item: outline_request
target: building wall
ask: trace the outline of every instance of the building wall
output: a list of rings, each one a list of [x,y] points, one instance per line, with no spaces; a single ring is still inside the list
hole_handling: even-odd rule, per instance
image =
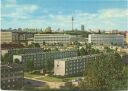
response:
[[[89,43],[92,43],[100,45],[113,45],[111,44],[115,45],[114,44],[121,46],[125,45],[124,44],[124,36],[123,35],[109,34],[104,35],[106,34],[90,34],[88,40]]]
[[[1,55],[4,56],[7,52],[8,54],[8,50],[6,48],[5,50],[1,50]]]
[[[12,32],[1,32],[1,41],[2,45],[4,43],[9,43],[13,41],[12,36]]]
[[[70,40],[72,36],[71,35],[57,34],[35,34],[34,37],[34,42],[36,43],[43,44],[44,42],[47,43],[70,43],[71,40]]]
[[[126,34],[126,42],[128,45],[128,31]]]
[[[21,41],[25,41],[29,39],[29,38],[33,38],[34,36],[34,34],[32,33],[27,33],[23,32],[25,33],[18,33],[19,35],[19,40]]]
[[[20,90],[23,86],[23,80],[24,76],[23,73],[23,69],[21,65],[15,64],[10,64],[12,65],[5,64],[7,65],[1,65],[1,89],[6,90]]]
[[[65,69],[64,71],[65,67],[65,61],[56,60],[54,63],[54,75],[59,75],[64,76],[65,74]]]
[[[44,67],[44,63],[47,61],[51,61],[54,65],[54,59],[66,58],[71,57],[77,56],[77,52],[75,51],[67,51],[59,52],[61,51],[57,51],[55,52],[49,52],[39,53],[35,53],[25,54],[13,55],[13,60],[17,59],[22,60],[23,63],[26,68],[28,68],[26,66],[29,60],[30,61],[31,60],[35,62],[35,68],[43,68]]]
[[[17,43],[18,41],[18,34],[17,33],[9,32],[1,32],[1,44],[5,43],[9,44],[10,43]]]
[[[33,33],[29,33],[17,32],[1,32],[1,43],[3,44],[4,43],[8,43],[6,44],[11,43],[19,43],[19,41],[24,41],[28,39],[29,38],[35,37],[34,36],[34,34]]]
[[[99,58],[100,56],[100,54],[96,54],[92,55],[80,56],[75,57],[60,59],[58,59],[54,60],[54,75],[67,76],[78,75],[83,74],[84,71],[86,67],[86,62],[94,60],[95,58]]]
[[[28,54],[35,53],[43,53],[44,51],[44,49],[42,48],[11,48],[13,49],[9,49],[1,50],[2,57],[3,56],[7,53],[8,53],[11,58],[10,60],[14,60],[12,59],[13,57],[13,55]]]

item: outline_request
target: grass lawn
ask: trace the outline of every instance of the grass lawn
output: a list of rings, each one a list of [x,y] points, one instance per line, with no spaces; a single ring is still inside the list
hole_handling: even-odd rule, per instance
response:
[[[67,82],[75,79],[79,77],[67,77],[63,78],[62,76],[62,78],[58,77],[48,76],[44,76],[40,74],[39,75],[35,74],[33,74],[25,72],[24,75],[24,77],[33,78],[44,81],[55,82]],[[38,79],[38,77],[39,77],[39,78]]]
[[[33,74],[25,72],[24,75],[24,77],[32,78],[37,77],[42,75]]]
[[[61,78],[54,77],[48,76],[44,76],[46,77],[37,78],[37,79],[45,81],[54,82],[63,82],[63,79]]]

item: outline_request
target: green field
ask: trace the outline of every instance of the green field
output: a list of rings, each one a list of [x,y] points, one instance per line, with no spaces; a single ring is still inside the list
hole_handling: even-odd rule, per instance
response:
[[[47,81],[52,82],[63,82],[63,79],[61,78],[54,77],[48,76],[44,76],[46,77],[36,78],[39,80]]]
[[[38,74],[25,73],[24,72],[24,77],[30,78],[34,78],[38,80],[46,81],[51,82],[67,82],[75,79],[79,77],[59,77],[49,76],[45,76],[40,74],[36,75]]]
[[[37,77],[42,75],[33,74],[25,72],[24,75],[24,77],[32,78]]]

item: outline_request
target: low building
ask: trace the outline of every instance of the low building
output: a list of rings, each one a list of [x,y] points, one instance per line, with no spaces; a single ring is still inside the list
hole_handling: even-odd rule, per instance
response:
[[[88,41],[90,43],[96,44],[99,45],[114,45],[123,46],[124,44],[124,36],[123,35],[115,34],[89,34]]]
[[[63,76],[71,76],[83,74],[84,71],[86,66],[86,62],[93,60],[100,57],[100,54],[96,54],[92,55],[81,56],[66,58],[62,59],[58,59],[54,60],[54,75]]]
[[[30,32],[16,32],[18,35],[20,42],[24,41],[28,41],[29,38],[33,38],[34,37],[34,33]]]
[[[1,44],[7,43],[5,44],[13,43],[17,43],[19,38],[18,39],[18,34],[17,33],[9,32],[1,32]]]
[[[128,46],[128,31],[126,34],[126,42]]]
[[[34,37],[34,43],[44,44],[45,43],[50,44],[59,43],[66,44],[72,42],[72,40],[75,36],[64,34],[35,34]]]
[[[77,51],[53,51],[55,52],[50,52],[36,53],[22,54],[17,55],[13,55],[13,62],[16,58],[17,59],[22,62],[23,62],[24,65],[27,69],[26,65],[28,64],[28,61],[34,61],[34,67],[38,69],[43,68],[45,63],[47,62],[45,61],[52,61],[50,62],[54,64],[54,59],[66,58],[71,57],[77,56]]]
[[[6,43],[7,44],[12,43],[16,44],[15,43],[23,42],[28,40],[28,38],[33,38],[34,37],[34,33],[24,32],[14,32],[2,31],[1,34],[1,44],[5,44]]]
[[[3,64],[5,65],[1,65],[1,89],[4,90],[19,90],[23,87],[24,75],[23,68],[21,64],[20,65],[18,64]]]

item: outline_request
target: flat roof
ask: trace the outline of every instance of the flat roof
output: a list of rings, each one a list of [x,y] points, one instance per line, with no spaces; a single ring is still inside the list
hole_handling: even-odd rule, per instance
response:
[[[84,58],[88,58],[98,56],[101,54],[92,54],[94,55],[90,55],[80,56],[72,57],[60,59],[55,59],[55,61],[66,61],[78,59]]]

